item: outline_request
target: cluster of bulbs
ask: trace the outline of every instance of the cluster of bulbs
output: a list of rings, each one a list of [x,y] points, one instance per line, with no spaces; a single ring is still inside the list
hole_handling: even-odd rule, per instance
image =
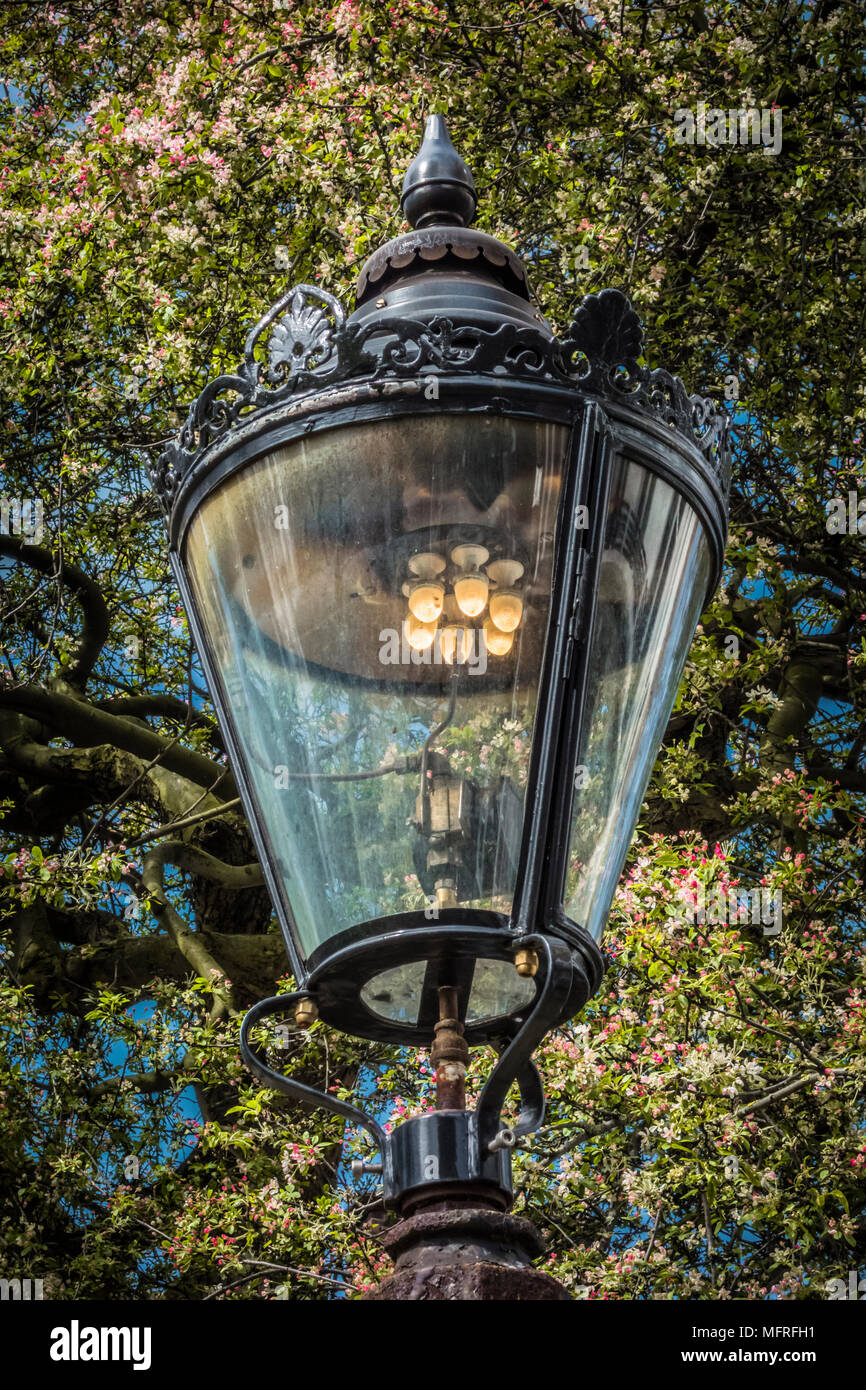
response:
[[[442,555],[430,552],[415,554],[407,564],[414,579],[402,587],[408,599],[409,614],[405,623],[407,641],[414,650],[422,651],[432,646],[438,631],[443,659],[449,664],[464,660],[469,647],[471,630],[463,620],[481,618],[489,604],[489,613],[482,623],[487,651],[496,656],[504,656],[510,651],[523,615],[523,598],[515,586],[524,573],[524,566],[518,560],[502,559],[489,563],[489,551],[482,545],[462,544],[452,549],[450,559],[458,571],[448,594],[440,576],[447,566]]]

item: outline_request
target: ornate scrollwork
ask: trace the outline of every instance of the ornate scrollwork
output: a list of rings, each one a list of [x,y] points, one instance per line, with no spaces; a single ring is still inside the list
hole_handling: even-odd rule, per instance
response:
[[[727,488],[726,455],[728,420],[711,398],[689,395],[681,379],[662,369],[650,369],[639,365],[638,360],[644,350],[641,324],[627,297],[620,291],[609,289],[586,297],[578,309],[567,336],[561,344],[562,358],[575,384],[584,391],[621,399],[663,421],[693,441],[713,466]],[[586,366],[575,373],[574,358],[582,358]]]
[[[584,298],[564,339],[555,339],[539,329],[506,323],[495,329],[454,324],[450,319],[370,321],[362,325],[347,323],[342,305],[323,289],[299,284],[277,301],[246,338],[243,361],[234,373],[223,375],[208,385],[192,406],[178,436],[167,445],[151,471],[153,485],[168,512],[184,476],[212,443],[240,424],[249,414],[347,380],[411,377],[424,368],[450,374],[464,373],[545,380],[609,398],[620,399],[678,430],[699,447],[725,484],[727,419],[712,399],[688,395],[680,379],[661,369],[650,370],[637,363],[644,348],[640,321],[625,295],[614,289]]]

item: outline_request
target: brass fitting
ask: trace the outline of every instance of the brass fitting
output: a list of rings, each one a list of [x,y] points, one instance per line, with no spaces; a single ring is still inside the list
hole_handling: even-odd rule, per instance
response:
[[[517,972],[521,977],[530,978],[536,975],[539,964],[538,954],[533,950],[528,948],[519,948],[515,954],[514,960]]]
[[[314,1000],[310,998],[306,998],[299,1001],[295,1007],[294,1018],[297,1026],[306,1028],[311,1026],[318,1018],[318,1008]]]
[[[456,907],[458,903],[456,891],[453,887],[446,885],[441,886],[437,885],[436,890],[437,907],[440,909],[446,909]]]

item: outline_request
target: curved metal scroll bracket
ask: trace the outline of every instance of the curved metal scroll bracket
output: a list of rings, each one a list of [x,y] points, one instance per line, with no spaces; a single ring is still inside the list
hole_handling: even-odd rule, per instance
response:
[[[521,1108],[517,1122],[509,1127],[516,1141],[539,1128],[543,1122],[545,1111],[545,1099],[542,1079],[534,1062],[530,1059],[523,1064],[514,1079],[520,1091]],[[501,1049],[497,1048],[501,1056],[508,1044],[504,1044]]]
[[[474,1135],[478,1148],[477,1157],[479,1164],[490,1151],[490,1145],[499,1131],[501,1111],[510,1086],[517,1081],[521,1094],[522,1108],[518,1122],[512,1132],[516,1138],[534,1131],[542,1122],[544,1115],[544,1096],[540,1076],[531,1058],[537,1045],[558,1020],[571,989],[573,969],[571,952],[567,946],[554,938],[533,935],[521,938],[521,945],[537,951],[541,957],[542,983],[533,1008],[521,1027],[500,1056],[483,1089],[475,1111]]]
[[[241,1026],[240,1037],[241,1056],[248,1070],[264,1085],[280,1092],[293,1099],[324,1108],[362,1127],[371,1135],[381,1154],[386,1188],[391,1186],[391,1158],[387,1134],[375,1119],[354,1105],[285,1076],[271,1068],[262,1058],[260,1050],[250,1044],[249,1035],[253,1027],[267,1017],[286,1012],[301,999],[311,997],[304,991],[267,998],[257,1003],[248,1011]]]

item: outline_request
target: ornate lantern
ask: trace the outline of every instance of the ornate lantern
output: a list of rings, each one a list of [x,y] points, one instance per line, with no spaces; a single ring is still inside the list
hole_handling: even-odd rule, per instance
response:
[[[599,986],[604,964],[598,945],[699,616],[720,575],[726,530],[726,423],[713,401],[688,395],[677,377],[641,366],[641,326],[626,297],[614,288],[586,297],[562,339],[533,304],[523,264],[506,245],[470,227],[476,201],[473,178],[435,115],[404,183],[402,205],[414,230],[381,247],[363,267],[351,316],[323,289],[303,284],[284,294],[247,337],[242,364],[206,387],[153,473],[168,516],[171,556],[298,988],[254,1007],[241,1030],[244,1056],[259,1079],[294,1096],[326,1105],[367,1128],[381,1151],[386,1201],[408,1212],[420,1193],[462,1185],[508,1205],[511,1145],[542,1122],[543,1092],[530,1055],[545,1032],[573,1016]],[[291,1011],[362,1037],[412,1045],[435,1043],[440,1108],[386,1133],[372,1116],[278,1074],[249,1035],[264,1016]],[[485,1043],[501,1052],[474,1113],[462,1108],[466,1047]],[[515,1078],[524,1104],[518,1124],[502,1129],[501,1106]]]

